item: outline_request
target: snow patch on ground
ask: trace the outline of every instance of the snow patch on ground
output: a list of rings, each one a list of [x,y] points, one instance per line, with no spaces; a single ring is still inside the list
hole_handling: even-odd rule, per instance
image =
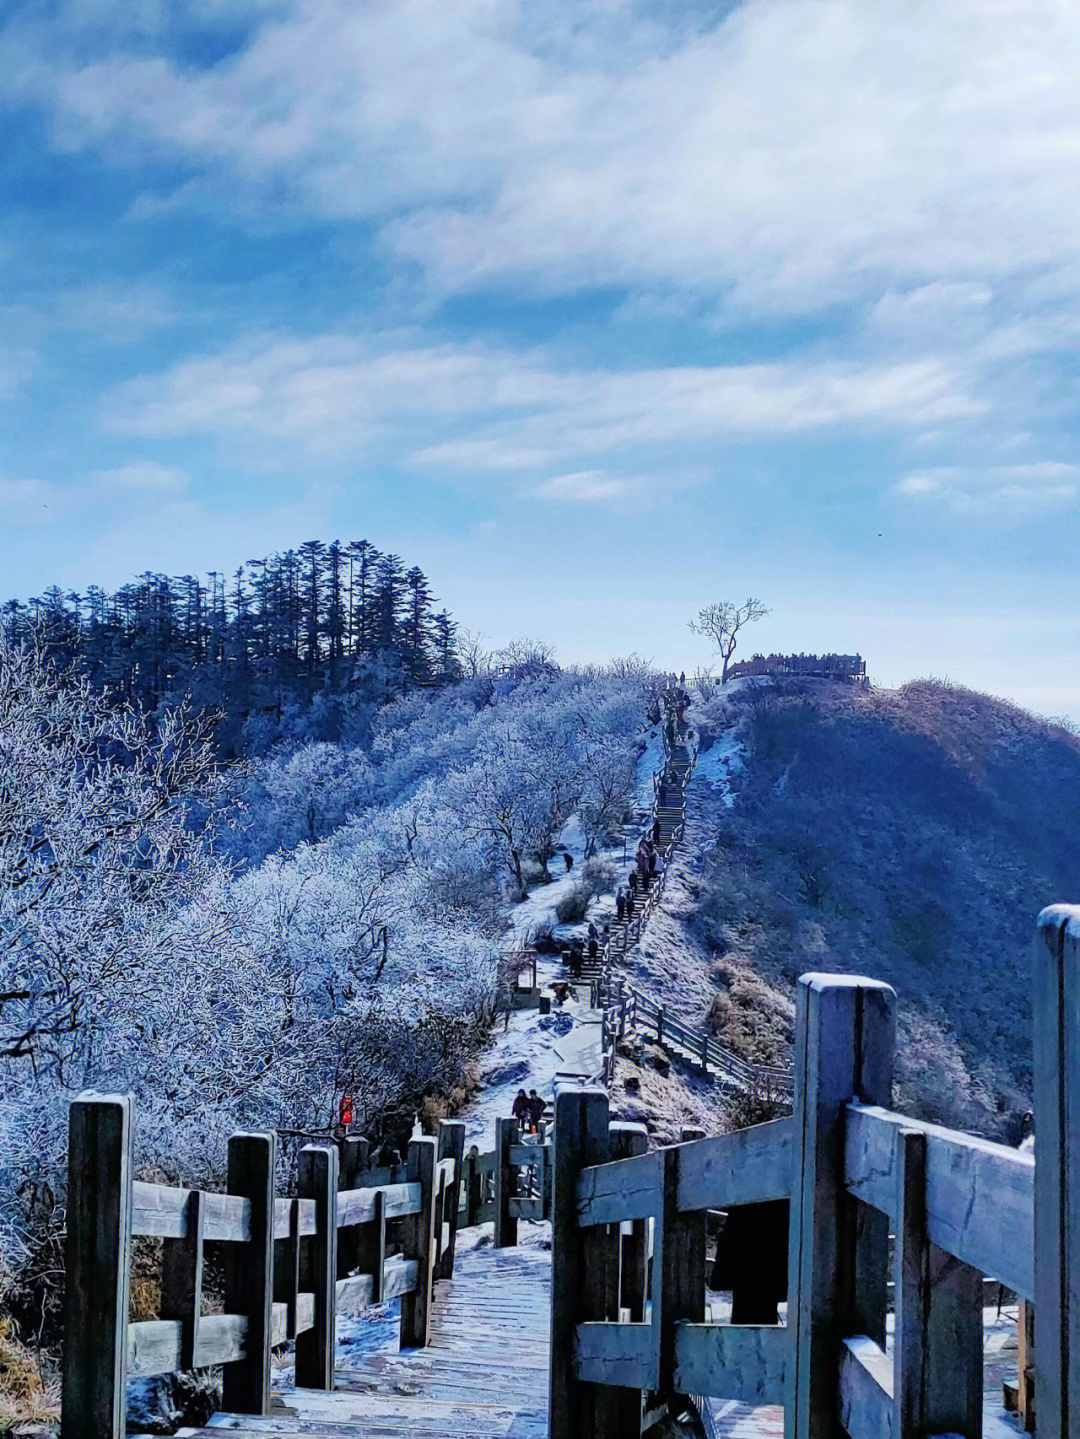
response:
[[[715,790],[720,790],[724,807],[731,808],[734,804],[734,797],[730,790],[730,779],[740,772],[744,766],[745,752],[733,728],[721,734],[709,749],[698,756],[692,782],[703,781]]]
[[[643,815],[652,812],[655,792],[653,782],[654,776],[662,770],[665,759],[660,727],[657,726],[646,732],[645,749],[639,758],[637,766],[637,775],[633,802],[636,810]]]
[[[466,1147],[476,1143],[483,1153],[494,1147],[495,1119],[508,1116],[519,1089],[535,1089],[544,1100],[552,1100],[557,1076],[561,1073],[595,1073],[599,1068],[601,1053],[600,1013],[573,999],[547,1017],[534,1010],[513,1011],[505,1029],[500,1018],[492,1034],[492,1044],[480,1057],[481,1088],[461,1115],[466,1125]],[[584,864],[585,838],[577,815],[569,817],[559,836],[559,844],[573,856],[573,867],[567,872],[561,853],[550,863],[556,877],[549,883],[536,885],[524,900],[509,908],[510,947],[521,947],[542,924],[551,924],[559,940],[584,932],[589,921],[601,927],[614,913],[614,896],[610,892],[597,895],[590,904],[587,920],[577,925],[557,925],[556,907],[578,884]],[[658,731],[638,763],[638,790],[648,794],[646,813],[652,806],[652,770],[642,780],[643,768],[650,756],[657,767],[663,764]],[[537,966],[538,983],[545,989],[564,972],[558,955],[539,955]],[[622,841],[596,854],[596,861],[611,863],[619,877],[628,866],[627,845]],[[570,1026],[551,1022],[562,1016],[570,1020]]]

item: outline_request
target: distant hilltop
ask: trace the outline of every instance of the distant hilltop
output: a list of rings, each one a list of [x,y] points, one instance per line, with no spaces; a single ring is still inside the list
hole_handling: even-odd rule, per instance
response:
[[[728,679],[749,676],[766,676],[770,677],[791,676],[826,679],[861,685],[867,684],[866,663],[860,655],[827,654],[822,655],[806,654],[789,655],[773,654],[766,656],[758,654],[747,660],[731,664],[728,670]]]

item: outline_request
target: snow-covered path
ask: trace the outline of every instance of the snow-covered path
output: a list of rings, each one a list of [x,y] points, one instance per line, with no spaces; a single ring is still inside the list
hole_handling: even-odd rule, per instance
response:
[[[546,1016],[533,1009],[512,1012],[506,1030],[501,1019],[492,1034],[492,1045],[481,1054],[481,1088],[459,1116],[466,1122],[466,1146],[477,1144],[482,1152],[493,1147],[495,1119],[509,1115],[518,1089],[535,1089],[544,1100],[552,1099],[558,1073],[594,1073],[599,1070],[601,1055],[601,1015],[573,999]],[[573,857],[573,867],[547,884],[539,884],[508,912],[512,946],[522,946],[541,924],[551,923],[559,940],[583,933],[589,920],[601,925],[614,914],[614,895],[610,892],[598,894],[590,904],[586,920],[578,925],[557,925],[556,906],[575,889],[584,866],[584,837],[576,816],[570,816],[558,840]],[[633,804],[641,823],[653,807],[653,776],[664,764],[659,729],[646,732],[644,749],[638,761]],[[557,955],[538,956],[538,981],[543,989],[562,974],[561,962]],[[620,875],[629,866],[626,843],[598,852],[596,860],[612,864]],[[565,863],[558,855],[552,866]]]

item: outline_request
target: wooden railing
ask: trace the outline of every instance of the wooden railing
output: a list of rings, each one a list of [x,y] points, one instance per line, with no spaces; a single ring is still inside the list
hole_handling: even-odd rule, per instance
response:
[[[71,1105],[61,1439],[118,1439],[124,1432],[128,1379],[222,1365],[224,1409],[243,1415],[264,1415],[270,1398],[270,1351],[290,1341],[295,1343],[295,1384],[305,1388],[333,1387],[335,1315],[401,1297],[400,1345],[428,1344],[433,1284],[452,1277],[457,1229],[493,1220],[498,1244],[515,1243],[517,1219],[549,1217],[551,1142],[521,1143],[515,1120],[500,1122],[493,1152],[464,1154],[464,1123],[442,1120],[436,1137],[412,1139],[405,1162],[372,1169],[368,1141],[350,1136],[339,1147],[307,1146],[298,1155],[296,1195],[276,1194],[277,1136],[237,1133],[230,1141],[224,1194],[133,1180],[133,1113],[127,1096],[86,1094]],[[133,1243],[146,1238],[161,1241],[159,1317],[129,1323]],[[213,1297],[224,1312],[203,1313],[208,1272],[224,1274]],[[222,1265],[207,1271],[206,1245],[220,1246]]]
[[[784,1406],[787,1439],[919,1439],[926,1435],[982,1436],[982,1277],[992,1275],[1035,1307],[1039,1439],[1075,1439],[1080,1432],[1080,908],[1056,906],[1040,915],[1035,964],[1035,1107],[1038,1157],[906,1117],[891,1110],[895,993],[886,985],[853,976],[805,975],[799,983],[793,1117],[647,1154],[643,1128],[609,1123],[606,1092],[577,1086],[557,1093],[555,1125],[550,1439],[609,1439],[639,1432],[642,1415],[677,1397],[701,1395]],[[709,1323],[706,1294],[706,1215],[789,1199],[787,1323],[781,1326]],[[891,1356],[885,1350],[889,1229],[895,1230],[895,1340]]]
[[[743,1059],[725,1047],[703,1027],[689,1026],[641,991],[623,980],[615,980],[610,988],[604,1016],[614,1045],[629,1033],[651,1037],[656,1043],[701,1068],[703,1073],[715,1072],[730,1077],[751,1091],[771,1098],[790,1095],[793,1084],[793,1070],[776,1066],[761,1065]]]

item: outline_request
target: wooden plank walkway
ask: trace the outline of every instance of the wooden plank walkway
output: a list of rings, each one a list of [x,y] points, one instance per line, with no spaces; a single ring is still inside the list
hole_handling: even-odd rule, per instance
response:
[[[550,1252],[531,1248],[496,1250],[487,1247],[457,1256],[453,1280],[438,1283],[434,1302],[432,1343],[428,1348],[350,1356],[347,1349],[338,1348],[348,1367],[337,1367],[334,1393],[299,1389],[274,1397],[271,1415],[265,1418],[216,1414],[210,1427],[181,1431],[190,1439],[221,1439],[223,1430],[242,1439],[265,1439],[271,1435],[308,1439],[514,1439],[546,1439],[547,1422],[550,1296]]]

